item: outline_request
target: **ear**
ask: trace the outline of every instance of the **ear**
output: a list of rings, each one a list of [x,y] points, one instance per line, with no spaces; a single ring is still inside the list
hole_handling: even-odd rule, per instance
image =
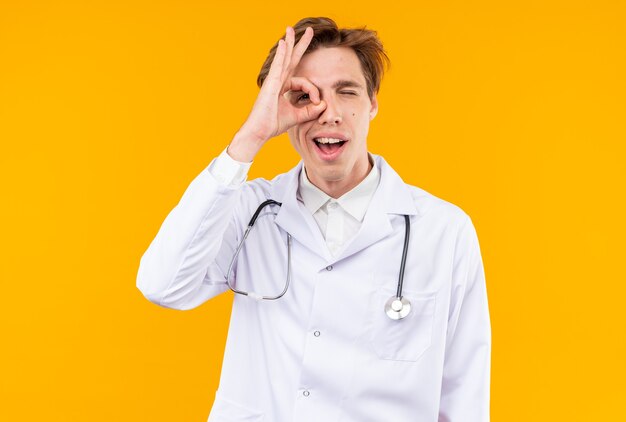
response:
[[[370,121],[374,119],[374,118],[377,114],[378,110],[378,104],[376,94],[374,93],[371,100],[371,106],[369,114],[370,116]]]

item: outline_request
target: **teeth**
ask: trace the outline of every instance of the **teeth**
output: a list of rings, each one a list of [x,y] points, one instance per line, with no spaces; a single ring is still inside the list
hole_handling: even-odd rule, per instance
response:
[[[345,140],[334,138],[329,138],[323,137],[321,138],[315,138],[315,141],[320,143],[323,144],[332,144],[342,142]]]

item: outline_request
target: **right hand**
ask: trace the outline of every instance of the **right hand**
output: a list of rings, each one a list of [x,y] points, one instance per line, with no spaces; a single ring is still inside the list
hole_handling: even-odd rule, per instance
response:
[[[327,106],[320,100],[319,91],[308,79],[300,77],[292,77],[293,73],[305,52],[313,36],[312,28],[307,28],[298,43],[294,47],[295,35],[293,28],[287,27],[285,40],[280,39],[268,74],[261,88],[251,112],[247,119],[231,143],[228,149],[229,154],[237,161],[250,162],[262,146],[270,139],[285,132],[290,128],[298,124],[317,118]],[[309,96],[310,101],[302,105],[296,105],[286,94],[290,91],[301,91]]]

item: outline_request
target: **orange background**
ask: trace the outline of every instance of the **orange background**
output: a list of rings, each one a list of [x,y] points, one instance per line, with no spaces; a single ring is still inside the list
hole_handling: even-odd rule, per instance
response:
[[[472,217],[479,234],[487,276],[493,331],[492,420],[497,422],[626,420],[626,335],[624,257],[625,224],[626,4],[618,1],[494,1],[340,2],[336,1],[255,3],[192,1],[1,1],[0,6],[0,172],[1,192],[0,421],[206,421],[217,386],[232,297],[228,293],[188,313],[162,309],[146,301],[134,285],[140,257],[191,180],[226,146],[249,112],[257,91],[254,81],[267,51],[288,25],[305,16],[330,15],[342,26],[366,25],[378,31],[393,61],[379,97],[380,111],[370,131],[369,150],[384,156],[406,180],[464,208]],[[299,159],[284,136],[269,143],[255,161],[250,176],[269,178],[292,167]]]

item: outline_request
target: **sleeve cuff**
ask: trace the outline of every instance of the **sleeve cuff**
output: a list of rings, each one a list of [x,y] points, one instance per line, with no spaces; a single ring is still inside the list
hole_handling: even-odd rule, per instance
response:
[[[232,187],[236,187],[242,184],[246,180],[249,169],[252,163],[245,163],[234,160],[227,152],[227,148],[225,148],[219,156],[208,166],[208,170],[215,179],[221,184]]]

